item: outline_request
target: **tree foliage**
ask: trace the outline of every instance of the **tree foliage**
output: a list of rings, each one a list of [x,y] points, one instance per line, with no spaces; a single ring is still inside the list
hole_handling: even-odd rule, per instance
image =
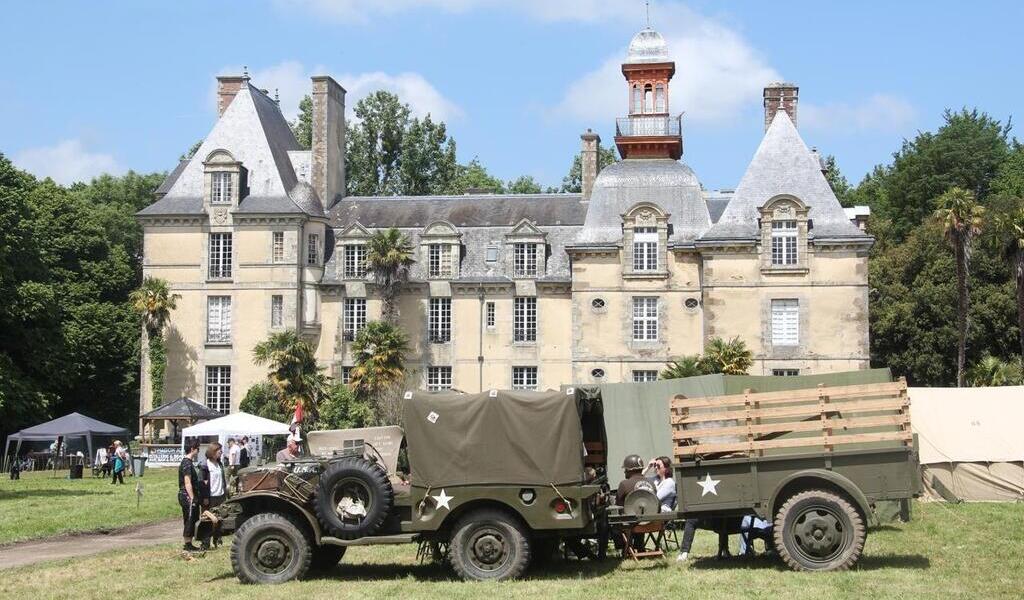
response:
[[[582,190],[582,153],[577,153],[574,158],[569,171],[563,179],[560,191],[564,193],[580,193]],[[618,161],[618,157],[614,146],[598,146],[598,172],[606,166]]]
[[[307,150],[311,149],[312,145],[312,120],[313,106],[311,97],[305,94],[299,105],[299,112],[294,120],[290,124],[291,128],[300,147]]]
[[[825,165],[824,174],[832,190],[843,207],[852,206],[850,196],[853,189],[846,178],[841,172],[833,155],[829,155],[824,158]]]
[[[727,341],[716,337],[708,341],[703,355],[683,356],[668,363],[660,375],[661,379],[670,379],[712,374],[745,375],[753,364],[753,354],[739,337],[735,337]]]
[[[352,368],[350,384],[357,398],[361,401],[372,404],[381,424],[396,424],[400,421],[396,392],[405,380],[405,356],[409,351],[408,338],[404,332],[396,326],[383,321],[371,321],[358,333],[352,347],[356,362]]]
[[[311,422],[315,422],[318,417],[318,402],[327,389],[328,381],[322,368],[318,366],[313,349],[293,328],[282,332],[274,333],[254,347],[252,352],[254,364],[269,367],[267,379],[275,391],[282,408],[286,411],[291,412],[301,405],[304,415],[308,414]]]
[[[366,258],[366,264],[369,272],[381,291],[383,303],[383,318],[385,322],[394,323],[397,316],[397,308],[396,299],[402,285],[408,280],[410,268],[415,261],[413,257],[414,249],[408,237],[395,228],[376,231],[369,240]]]
[[[967,371],[967,384],[973,387],[1020,385],[1024,382],[1024,366],[1019,357],[1006,361],[990,355],[986,354]]]

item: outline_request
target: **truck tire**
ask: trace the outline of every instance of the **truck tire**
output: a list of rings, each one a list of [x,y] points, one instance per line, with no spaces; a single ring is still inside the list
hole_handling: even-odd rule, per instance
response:
[[[824,490],[808,490],[793,495],[784,502],[775,516],[773,534],[776,549],[788,567],[798,571],[822,571],[847,570],[854,566],[860,557],[865,543],[866,531],[862,517],[849,501],[833,492]]]
[[[341,539],[349,540],[373,535],[379,531],[393,505],[393,489],[385,472],[375,464],[363,458],[349,457],[330,464],[320,477],[314,504],[317,516],[322,526],[332,535]],[[357,520],[347,520],[337,513],[337,504],[346,496],[361,500],[366,510],[366,516]]]
[[[501,510],[485,508],[472,511],[460,519],[453,530],[450,547],[449,558],[455,571],[463,580],[478,581],[500,581],[519,577],[530,563],[531,551],[529,538],[518,521]]]
[[[313,547],[310,570],[320,573],[326,572],[332,570],[342,559],[345,554],[347,547],[334,545],[322,545]]]
[[[306,531],[288,515],[270,512],[254,515],[245,521],[234,534],[230,555],[232,567],[236,576],[242,583],[257,584],[276,584],[302,578],[308,571],[311,561],[311,550]]]

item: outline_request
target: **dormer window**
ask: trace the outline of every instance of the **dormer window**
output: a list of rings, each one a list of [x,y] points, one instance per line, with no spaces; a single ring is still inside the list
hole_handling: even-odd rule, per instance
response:
[[[798,250],[797,246],[798,236],[797,222],[793,220],[772,221],[771,246],[771,260],[773,266],[794,266],[798,264]]]
[[[810,224],[808,217],[808,207],[796,197],[782,195],[771,199],[759,208],[760,215],[761,241],[760,248],[762,272],[767,274],[774,273],[805,273],[808,268],[808,235]]]
[[[215,172],[211,174],[211,204],[231,204],[233,200],[232,183],[233,174],[229,172]]]
[[[658,232],[656,227],[638,227],[634,229],[633,240],[633,271],[656,271],[658,268]]]
[[[429,244],[428,249],[428,277],[434,279],[443,279],[452,277],[452,255],[451,251],[452,247],[450,244]]]
[[[514,275],[517,277],[536,277],[537,273],[538,259],[537,261],[538,245],[531,243],[516,243],[513,245],[514,251],[513,263],[514,269]]]
[[[349,244],[344,246],[344,278],[349,279],[360,279],[364,277],[366,273],[366,267],[365,265],[367,250],[366,246],[362,244]]]
[[[240,191],[245,185],[245,170],[227,150],[219,149],[211,152],[203,163],[205,174],[205,197],[207,205],[216,206],[226,206],[237,204],[240,197]]]
[[[644,202],[635,206],[623,215],[623,243],[622,264],[623,276],[627,278],[661,278],[668,276],[666,254],[670,232],[668,220],[669,216],[657,206],[651,203]]]

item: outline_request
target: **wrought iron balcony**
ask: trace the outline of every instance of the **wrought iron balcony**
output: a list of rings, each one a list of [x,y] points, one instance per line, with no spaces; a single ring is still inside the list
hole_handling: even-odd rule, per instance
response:
[[[674,116],[660,115],[635,115],[616,119],[616,137],[624,137],[681,136],[681,115]]]

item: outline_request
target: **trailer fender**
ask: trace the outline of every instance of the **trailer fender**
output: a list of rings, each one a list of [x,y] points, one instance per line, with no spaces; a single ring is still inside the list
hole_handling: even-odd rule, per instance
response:
[[[852,500],[866,522],[872,526],[876,524],[876,519],[870,502],[861,490],[850,479],[836,472],[823,469],[808,469],[793,473],[782,480],[773,493],[768,506],[771,512],[767,520],[773,520],[776,512],[781,504],[790,496],[804,490],[819,488],[832,489],[842,493]]]
[[[295,502],[279,494],[271,492],[251,492],[230,498],[221,505],[235,504],[239,505],[245,513],[254,514],[270,508],[282,512],[288,512],[302,517],[308,524],[315,543],[319,545],[322,535],[322,531],[318,521],[313,513]]]

